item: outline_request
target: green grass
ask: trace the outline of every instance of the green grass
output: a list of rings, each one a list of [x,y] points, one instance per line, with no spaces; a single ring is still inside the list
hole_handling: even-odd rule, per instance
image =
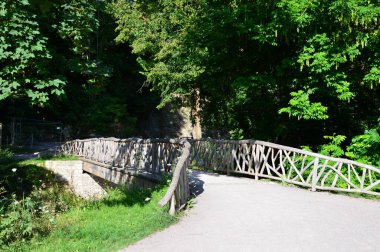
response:
[[[39,158],[41,160],[58,160],[65,161],[74,160],[78,160],[80,159],[76,156],[72,156],[68,155],[69,156],[63,155],[60,155],[56,156],[50,156]]]
[[[47,158],[15,162],[5,165],[0,165],[0,184],[6,192],[5,196],[16,195],[19,200],[29,196],[41,205],[51,205],[50,209],[55,209],[57,214],[49,215],[54,217],[52,228],[48,232],[36,233],[31,240],[17,241],[8,246],[0,247],[1,251],[109,251],[116,251],[176,222],[178,217],[169,216],[167,207],[162,209],[158,207],[158,201],[163,197],[167,190],[167,185],[161,185],[152,189],[125,188],[121,187],[110,189],[107,197],[99,201],[87,201],[77,198],[70,193],[65,186],[60,185],[54,178],[54,174],[40,166]],[[62,159],[67,161],[67,156]],[[37,226],[39,220],[35,220]],[[38,197],[32,196],[37,193]],[[14,167],[17,171],[13,172]]]
[[[162,198],[168,188],[166,186],[157,188],[153,190],[125,189],[116,189],[112,190],[107,198],[99,202],[95,202],[81,208],[72,209],[58,217],[56,221],[57,225],[53,232],[46,237],[36,237],[29,243],[21,245],[20,244],[10,247],[8,251],[51,251],[116,251],[174,223],[177,219],[169,215],[167,209],[161,209],[157,207],[158,201]],[[148,197],[150,200],[146,201]]]
[[[48,160],[60,161],[64,161],[79,160],[79,158],[75,156],[69,156],[60,155],[56,156],[45,156],[38,158],[31,159],[29,160],[21,161],[18,163],[23,164],[41,164]]]

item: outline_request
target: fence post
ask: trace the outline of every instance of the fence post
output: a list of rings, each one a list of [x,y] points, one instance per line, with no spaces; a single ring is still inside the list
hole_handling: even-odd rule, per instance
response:
[[[173,193],[172,197],[171,197],[169,209],[169,214],[172,216],[174,216],[176,211],[176,207],[175,205],[176,203],[175,194]]]
[[[257,144],[255,144],[256,148],[255,149],[254,159],[255,179],[256,181],[259,180],[259,167],[260,163],[259,156],[260,156],[259,145]]]
[[[226,169],[227,175],[230,175],[230,170],[232,153],[230,151],[230,146],[227,142],[226,147],[225,145],[227,152],[226,150],[225,160],[224,158],[226,165]]]
[[[318,178],[318,170],[319,158],[315,158],[314,161],[314,163],[312,173],[312,191],[316,191],[316,187]]]

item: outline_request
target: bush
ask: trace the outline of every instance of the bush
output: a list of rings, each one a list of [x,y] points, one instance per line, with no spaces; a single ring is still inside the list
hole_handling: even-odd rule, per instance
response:
[[[10,149],[0,149],[0,164],[3,164],[11,162],[13,160],[14,154]]]
[[[52,172],[38,166],[38,161],[22,161],[0,166],[0,250],[9,246],[13,247],[30,239],[35,236],[47,235],[54,227],[57,214],[67,211],[72,208],[82,204],[82,200],[76,197],[65,185],[58,181],[55,175]]]
[[[15,200],[17,199],[12,199],[7,211],[1,216],[0,231],[0,245],[7,245],[17,240],[24,240],[32,237],[33,233],[34,225],[33,226],[34,208],[35,204],[32,200],[28,197],[20,201]]]
[[[28,240],[35,236],[45,235],[51,232],[55,224],[55,219],[58,213],[65,212],[74,207],[81,205],[82,200],[77,198],[68,190],[60,185],[56,184],[47,189],[35,188],[29,196],[18,200],[15,194],[12,195],[10,199],[3,197],[0,203],[0,247],[9,245],[15,242],[23,242]]]
[[[380,167],[380,134],[378,129],[365,130],[364,134],[356,136],[352,140],[351,144],[347,147],[347,151],[346,155],[350,158],[356,160],[360,162],[365,163],[379,167]]]
[[[341,146],[344,141],[345,141],[346,137],[342,135],[335,135],[335,134],[332,136],[324,136],[325,139],[330,140],[330,142],[326,144],[319,146],[319,153],[323,154],[324,155],[335,157],[342,157],[345,153],[345,152]]]

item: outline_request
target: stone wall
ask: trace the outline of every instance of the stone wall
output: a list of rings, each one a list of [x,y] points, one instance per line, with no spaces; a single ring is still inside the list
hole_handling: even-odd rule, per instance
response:
[[[103,164],[92,161],[82,160],[78,160],[76,161],[45,161],[45,168],[52,171],[57,175],[58,179],[68,184],[71,190],[78,196],[87,199],[96,199],[101,198],[106,195],[106,192],[92,176],[95,176],[102,179],[117,185],[135,185],[146,188],[155,186],[162,178],[142,171],[136,171],[135,169],[125,170],[121,171],[115,168],[107,166]]]
[[[87,199],[96,199],[101,198],[107,194],[104,190],[89,174],[83,173],[83,162],[79,160],[77,161],[45,161],[45,168],[54,172],[60,180],[66,182],[69,186],[72,191],[78,196]]]

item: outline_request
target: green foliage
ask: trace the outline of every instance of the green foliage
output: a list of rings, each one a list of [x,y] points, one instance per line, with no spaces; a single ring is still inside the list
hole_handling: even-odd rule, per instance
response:
[[[129,46],[115,45],[114,40],[116,35],[114,31],[115,25],[113,18],[110,14],[105,1],[93,1],[71,0],[62,2],[55,7],[60,18],[55,21],[56,25],[55,31],[64,42],[64,49],[61,53],[64,58],[65,72],[69,80],[66,91],[67,95],[62,103],[57,103],[58,107],[63,105],[62,110],[67,111],[64,115],[64,119],[72,128],[72,134],[78,137],[88,137],[89,135],[127,137],[136,132],[137,117],[145,117],[148,111],[157,105],[156,101],[150,102],[151,98],[158,95],[141,93],[142,80],[137,68],[137,63],[131,55]],[[56,113],[58,117],[62,115]]]
[[[379,115],[380,46],[380,8],[377,0],[318,1],[298,0],[242,1],[187,1],[183,0],[135,1],[116,0],[111,2],[91,0],[27,1],[6,1],[0,5],[0,20],[5,28],[0,31],[1,94],[5,97],[29,96],[36,103],[51,97],[45,110],[26,109],[9,101],[0,103],[1,114],[27,114],[24,109],[34,116],[49,117],[71,126],[74,137],[86,137],[90,135],[109,135],[122,137],[133,134],[143,134],[135,129],[159,103],[158,95],[162,97],[160,107],[167,103],[194,107],[196,99],[194,90],[200,88],[201,114],[208,136],[232,138],[253,138],[279,142],[293,146],[308,145],[314,148],[323,143],[323,136],[338,132],[351,140],[359,132],[373,128]],[[50,93],[65,92],[58,100]],[[146,92],[149,84],[153,92]],[[67,84],[60,83],[64,79]]]
[[[14,243],[26,242],[35,236],[45,235],[51,231],[55,225],[55,219],[57,215],[79,205],[82,200],[77,199],[66,187],[57,180],[54,174],[41,167],[42,160],[26,161],[16,162],[0,166],[0,238],[0,248],[7,248],[9,244],[11,249]]]
[[[139,71],[135,57],[131,54],[129,45],[116,45],[114,41],[116,35],[114,30],[116,25],[106,6],[106,1],[99,1],[95,0],[87,1],[74,0],[44,1],[37,0],[19,9],[33,21],[34,26],[29,29],[37,34],[35,40],[40,39],[43,46],[44,52],[48,53],[50,58],[43,60],[41,57],[30,63],[34,68],[50,78],[56,78],[53,76],[64,76],[65,85],[61,87],[64,94],[59,96],[49,95],[49,99],[43,107],[29,105],[25,97],[18,99],[7,99],[0,101],[1,122],[7,118],[17,116],[32,118],[43,118],[53,121],[61,121],[70,129],[71,137],[78,138],[100,135],[127,137],[136,132],[137,120],[146,117],[158,104],[158,95],[154,93],[148,93],[146,89],[141,87],[144,81]],[[17,41],[30,39],[30,35],[23,33],[18,37]],[[23,90],[20,85],[13,98],[19,97]],[[35,74],[31,71],[23,73],[25,77],[32,78]],[[3,65],[0,59],[0,72]],[[1,85],[1,89],[6,91],[5,86]],[[7,9],[11,2],[6,4]]]
[[[155,2],[141,1],[115,1],[112,6],[113,13],[117,20],[119,34],[117,38],[117,42],[129,42],[132,48],[134,53],[138,55],[138,62],[142,68],[148,83],[152,84],[153,89],[160,92],[162,99],[160,106],[161,107],[170,102],[174,101],[180,96],[189,96],[201,75],[205,73],[205,67],[204,62],[208,57],[210,53],[207,47],[202,46],[197,33],[200,28],[198,25],[204,26],[209,24],[200,24],[198,18],[198,10],[200,10],[207,4],[203,1],[163,1]]]
[[[123,102],[116,98],[106,96],[101,98],[89,109],[85,115],[88,119],[82,124],[86,124],[88,128],[92,128],[99,134],[106,135],[111,133],[119,135],[130,135],[134,130],[136,124],[136,120],[128,115],[126,106]]]
[[[330,142],[326,144],[320,145],[318,148],[319,153],[329,156],[338,157],[346,157],[353,160],[378,167],[380,167],[380,137],[379,130],[376,128],[368,130],[365,130],[364,134],[355,136],[351,141],[351,143],[344,149],[343,144],[347,137],[340,135],[326,136],[323,138],[330,140]]]
[[[377,90],[379,55],[379,28],[378,23],[380,8],[372,1],[357,0],[343,1],[338,0],[330,1],[287,0],[263,2],[259,1],[250,2],[228,1],[217,2],[201,1],[125,1],[119,0],[110,5],[117,20],[119,34],[116,41],[130,43],[148,81],[162,95],[162,104],[175,101],[177,97],[187,97],[197,83],[201,89],[203,121],[209,129],[216,129],[234,133],[241,129],[243,136],[270,139],[295,139],[294,134],[306,142],[311,138],[331,134],[342,121],[348,121],[356,131],[362,130],[363,124],[372,123],[378,112],[379,97],[374,97],[372,88]],[[376,102],[369,108],[363,108],[363,98],[369,96]],[[322,123],[317,121],[329,121],[325,133],[321,127]],[[289,119],[276,116],[277,112],[289,114]],[[305,126],[314,132],[312,136],[304,131]],[[351,137],[353,131],[348,129],[344,133]],[[356,113],[363,109],[368,113]],[[293,117],[304,120],[293,121]]]
[[[380,138],[379,129],[373,129],[367,130],[361,135],[355,136],[352,140],[351,144],[347,147],[347,151],[346,155],[350,158],[357,161],[380,167]]]
[[[9,149],[0,149],[0,165],[8,163],[12,161],[14,156],[14,153]]]
[[[0,247],[9,244],[18,240],[22,240],[27,239],[33,236],[34,226],[33,224],[34,212],[35,203],[28,197],[23,200],[19,201],[14,199],[5,213],[6,214],[2,213],[0,225]]]
[[[79,54],[83,57],[85,57],[87,52],[94,50],[89,43],[93,38],[91,35],[95,33],[99,26],[99,20],[97,20],[96,15],[97,9],[95,5],[96,1],[70,0],[72,1],[67,1],[63,4],[61,6],[63,14],[63,21],[60,23],[59,30],[60,35],[64,38],[69,38],[72,42],[73,45],[71,49],[77,54]]]
[[[47,38],[41,35],[39,25],[36,21],[36,16],[31,14],[29,0],[5,0],[0,3],[0,24],[2,28],[0,30],[0,65],[2,65],[0,72],[0,101],[10,97],[16,98],[25,96],[35,104],[45,104],[52,95],[59,95],[63,94],[64,79],[50,76],[47,66],[52,57],[46,46]]]
[[[174,223],[176,219],[168,214],[167,209],[158,208],[158,201],[166,194],[167,186],[150,189],[124,188],[116,188],[109,191],[107,197],[99,201],[85,202],[58,216],[54,220],[54,226],[49,235],[41,236],[35,236],[30,242],[24,243],[15,243],[8,247],[4,247],[4,251],[11,251],[15,248],[21,251],[52,251],[56,250],[61,251],[85,251],[90,250],[103,251],[118,250]]]
[[[98,45],[94,45],[96,39],[98,39],[98,33],[100,21],[97,15],[98,11],[104,9],[103,2],[101,1],[70,0],[61,5],[63,17],[58,27],[58,32],[62,38],[71,42],[70,50],[74,53],[74,57],[68,60],[68,65],[71,71],[85,76],[87,80],[87,85],[85,85],[91,94],[99,94],[103,89],[105,83],[110,75],[111,69],[103,64],[98,56],[99,52]]]
[[[108,196],[101,200],[93,201],[86,201],[77,197],[69,190],[67,186],[58,181],[53,173],[41,167],[44,159],[36,159],[0,166],[0,249],[4,251],[41,251],[64,250],[70,251],[99,250],[119,249],[173,223],[176,219],[169,215],[167,208],[158,208],[158,201],[163,197],[167,190],[167,185],[161,185],[152,189],[139,189],[135,187],[120,187],[108,190]],[[65,161],[68,157],[59,157]]]
[[[289,107],[280,109],[278,113],[287,113],[291,116],[295,116],[299,119],[303,118],[307,120],[311,119],[315,119],[320,120],[328,118],[327,111],[327,107],[324,107],[321,103],[317,102],[310,102],[309,97],[315,90],[311,89],[306,92],[300,90],[297,92],[292,92],[291,94],[292,98],[289,102]]]
[[[370,1],[359,1],[355,0],[347,1],[288,1],[282,1],[277,6],[284,7],[292,14],[288,17],[290,21],[297,26],[297,32],[296,37],[307,39],[298,57],[297,61],[301,66],[300,71],[307,71],[306,75],[311,77],[303,84],[321,89],[334,88],[329,92],[340,100],[345,101],[349,101],[354,98],[355,94],[352,90],[351,86],[361,81],[366,81],[370,82],[377,81],[379,76],[376,70],[378,59],[378,54],[375,48],[378,48],[378,40],[379,27],[377,25],[380,11],[380,7]],[[355,68],[362,64],[364,59],[368,59],[365,69],[366,75],[357,76]],[[350,80],[346,77],[350,75]]]
[[[325,139],[330,140],[330,142],[326,144],[319,146],[319,152],[324,155],[335,157],[340,157],[344,155],[345,153],[341,146],[342,144],[346,139],[346,137],[342,135],[335,135],[335,134],[332,136],[324,136]]]
[[[229,132],[230,134],[231,139],[235,140],[239,140],[244,139],[243,130],[241,129],[237,129],[233,130]]]

